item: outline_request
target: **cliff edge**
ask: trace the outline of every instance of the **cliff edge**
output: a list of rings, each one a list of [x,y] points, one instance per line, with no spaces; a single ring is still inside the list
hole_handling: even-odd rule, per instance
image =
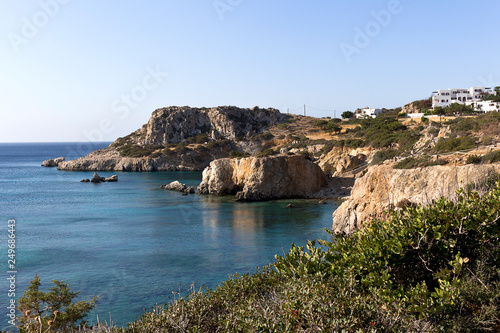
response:
[[[333,223],[332,228],[335,233],[350,233],[365,226],[370,224],[373,218],[382,218],[386,211],[409,205],[429,204],[434,200],[444,197],[452,199],[458,189],[463,188],[479,189],[489,180],[496,179],[500,170],[500,164],[487,164],[475,165],[471,164],[460,166],[447,165],[443,166],[436,166],[414,169],[394,169],[392,163],[370,167],[365,175],[356,180],[351,193],[351,197],[340,206],[333,214]]]

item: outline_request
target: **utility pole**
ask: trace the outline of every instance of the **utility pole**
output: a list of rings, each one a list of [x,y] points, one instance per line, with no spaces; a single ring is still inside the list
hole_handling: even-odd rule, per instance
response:
[[[287,110],[287,114],[289,114],[289,107]]]
[[[306,105],[304,105],[304,116],[306,116]]]
[[[336,110],[334,110],[334,118],[336,118]]]

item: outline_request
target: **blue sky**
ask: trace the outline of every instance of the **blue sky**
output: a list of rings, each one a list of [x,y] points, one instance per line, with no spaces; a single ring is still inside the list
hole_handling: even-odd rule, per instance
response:
[[[500,2],[494,0],[462,1],[399,0],[369,1],[309,0],[176,0],[126,1],[66,0],[14,1],[0,0],[0,142],[9,142],[113,140],[141,127],[156,108],[173,105],[208,106],[224,105],[274,107],[284,112],[303,113],[302,105],[307,104],[307,114],[319,117],[367,106],[392,108],[429,96],[434,90],[461,87],[500,85],[498,15]]]

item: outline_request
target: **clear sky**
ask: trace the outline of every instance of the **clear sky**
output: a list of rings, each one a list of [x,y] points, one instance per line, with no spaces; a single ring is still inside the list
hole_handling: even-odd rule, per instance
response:
[[[0,142],[26,142],[112,140],[130,133],[145,123],[156,108],[173,105],[210,106],[224,105],[272,107],[301,114],[306,103],[308,115],[329,116],[360,107],[398,107],[417,99],[426,98],[436,89],[500,85],[500,26],[498,22],[499,0],[442,0],[364,0],[146,0],[142,1],[94,0],[0,0]]]

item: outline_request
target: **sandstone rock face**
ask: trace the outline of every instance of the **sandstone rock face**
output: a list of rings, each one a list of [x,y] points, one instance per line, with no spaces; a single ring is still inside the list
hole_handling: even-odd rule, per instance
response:
[[[367,173],[356,181],[352,190],[351,197],[340,206],[333,214],[333,231],[337,233],[341,232],[350,233],[369,224],[374,217],[383,217],[386,210],[396,208],[400,208],[407,205],[428,204],[441,197],[453,198],[457,189],[480,184],[490,176],[500,171],[500,165],[496,164],[485,165],[445,166],[438,166],[416,169],[401,170],[395,169],[390,165],[385,164],[377,166],[370,167]]]
[[[41,166],[46,167],[57,167],[59,164],[60,163],[65,161],[65,157],[57,157],[59,158],[51,159],[43,161]]]
[[[283,198],[308,198],[327,184],[326,176],[317,165],[302,156],[296,155],[292,156],[250,157],[239,159],[219,159],[214,161],[204,170],[202,183],[198,187],[198,192],[202,194],[229,195],[236,195],[237,200],[253,201]]]
[[[331,151],[321,157],[318,164],[324,172],[328,175],[336,176],[340,176],[344,173],[351,171],[369,159],[369,156],[373,156],[374,152],[372,148],[360,148],[356,149],[342,148],[333,148]]]
[[[195,188],[193,187],[188,187],[187,185],[183,184],[178,181],[174,181],[169,184],[163,185],[160,188],[172,191],[176,191],[186,193],[191,193],[189,194],[195,193]]]

